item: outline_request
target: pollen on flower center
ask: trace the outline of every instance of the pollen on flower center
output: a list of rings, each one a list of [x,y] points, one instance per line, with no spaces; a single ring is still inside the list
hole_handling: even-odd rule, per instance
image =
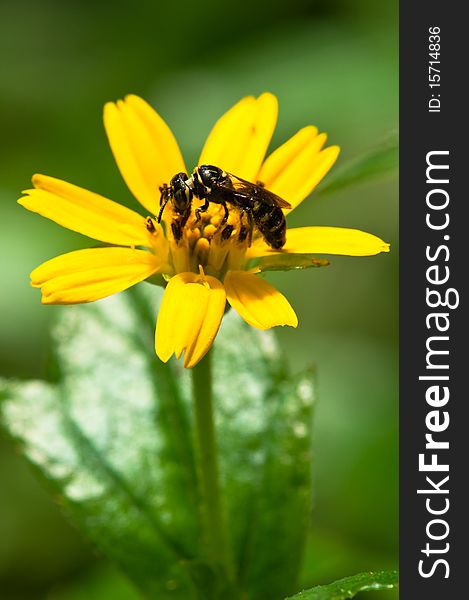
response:
[[[229,270],[242,268],[246,251],[249,246],[251,235],[246,215],[242,216],[239,210],[230,207],[228,217],[224,222],[225,210],[220,204],[211,203],[206,211],[202,212],[197,211],[205,203],[194,199],[189,216],[181,231],[180,239],[176,239],[174,233],[174,224],[177,224],[180,217],[170,205],[166,207],[164,215],[164,231],[169,246],[172,263],[172,275],[182,272],[190,271],[198,274],[201,266],[207,274],[222,280],[225,274]]]

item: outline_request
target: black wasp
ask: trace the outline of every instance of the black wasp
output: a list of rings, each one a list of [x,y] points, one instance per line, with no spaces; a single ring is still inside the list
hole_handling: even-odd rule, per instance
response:
[[[239,209],[241,223],[245,214],[250,227],[240,226],[239,241],[244,241],[247,237],[252,235],[253,224],[255,224],[267,243],[274,249],[279,249],[286,243],[286,223],[282,208],[291,208],[290,204],[264,187],[261,183],[254,184],[212,165],[202,165],[194,170],[190,178],[184,173],[179,173],[171,179],[169,186],[165,184],[160,188],[161,194],[161,206],[158,216],[159,223],[166,205],[170,200],[177,215],[171,226],[174,236],[177,241],[182,238],[182,230],[189,217],[193,197],[206,201],[203,205],[195,210],[196,219],[200,219],[200,214],[207,211],[211,202],[222,205],[224,209],[224,215],[220,227],[225,225],[229,216],[228,204]],[[221,233],[226,240],[231,234],[233,227],[228,224]]]

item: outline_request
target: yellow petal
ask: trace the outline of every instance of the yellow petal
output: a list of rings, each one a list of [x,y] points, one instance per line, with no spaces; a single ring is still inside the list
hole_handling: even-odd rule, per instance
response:
[[[308,126],[301,129],[293,136],[269,155],[263,164],[259,176],[259,180],[263,182],[269,189],[273,185],[275,181],[296,157],[318,137],[318,129],[313,126]]]
[[[321,150],[327,138],[326,133],[318,134],[316,127],[306,127],[277,149],[267,158],[260,171],[258,179],[264,183],[266,188],[290,203],[293,209],[305,199],[321,181],[336,161],[340,150],[338,146],[331,146],[323,150]]]
[[[226,298],[224,287],[216,278],[209,276],[201,276],[194,273],[185,272],[174,276],[167,285],[159,311],[155,337],[155,349],[158,356],[163,362],[167,362],[173,353],[179,358],[184,351],[184,367],[190,368],[196,365],[208,351],[218,331],[224,313]]]
[[[356,256],[369,256],[384,252],[389,252],[389,244],[372,234],[354,229],[334,227],[304,227],[287,229],[287,241],[281,252],[304,254],[330,254]],[[276,252],[260,241],[252,245],[248,252],[248,257],[253,258],[257,256],[266,256]]]
[[[66,182],[43,175],[37,174],[33,176],[34,189],[25,191],[25,196],[19,199],[18,203],[31,211],[50,219],[67,228],[100,241],[124,246],[143,245],[148,245],[148,233],[146,229],[145,219],[137,213],[108,199],[89,191]]]
[[[278,112],[278,105],[276,97],[269,93],[264,93],[258,98],[246,97],[239,102],[218,120],[208,137],[199,160],[199,164],[211,164],[222,168],[227,171],[247,180],[255,181],[273,134],[277,120]]]
[[[31,273],[31,286],[40,287],[42,292],[42,303],[47,304],[67,304],[91,302],[105,297],[128,288],[154,274],[158,269],[158,259],[152,254],[145,251],[126,248],[100,248],[74,251],[54,258],[42,264]]]
[[[127,185],[133,194],[147,210],[154,214],[158,211],[160,196],[159,187],[164,183],[168,183],[173,176],[179,172],[185,172],[184,162],[176,140],[168,126],[152,107],[138,96],[128,95],[124,101],[120,100],[116,103],[106,103],[104,110],[104,124],[112,151],[120,171]]]
[[[275,326],[286,325],[297,327],[298,321],[296,314],[286,298],[270,284],[256,275],[242,271],[229,271],[225,277],[224,282],[228,301],[246,322],[256,328],[265,330]]]

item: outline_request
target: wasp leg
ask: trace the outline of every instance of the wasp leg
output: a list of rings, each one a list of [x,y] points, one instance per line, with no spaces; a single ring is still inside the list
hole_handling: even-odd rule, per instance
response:
[[[187,222],[190,215],[190,207],[184,214],[179,216],[179,218],[174,218],[171,224],[172,233],[177,243],[182,239],[184,231],[184,226],[185,228]]]
[[[243,225],[244,226],[241,226],[239,231],[238,240],[239,243],[243,243],[246,239],[249,231],[247,227]]]
[[[244,221],[245,209],[241,208],[239,212],[239,227],[238,242],[242,243],[243,242],[245,241],[248,234],[248,227],[245,226],[243,222]]]
[[[229,211],[225,201],[220,202],[224,209],[224,216],[217,228],[218,232],[226,223],[228,219],[229,215]],[[227,225],[223,230],[221,236],[222,234],[222,239],[226,240],[230,237],[233,230],[233,228],[231,225]]]
[[[196,209],[195,209],[194,213],[195,211],[196,222],[200,220],[200,214],[205,212],[208,210],[209,206],[209,200],[205,199],[204,204],[204,205]]]
[[[159,190],[161,194],[160,199],[160,205],[162,204],[164,197],[167,197],[168,191],[168,185],[165,183],[163,183],[160,187],[159,185]]]
[[[177,220],[175,220],[171,223],[171,227],[173,235],[177,243],[181,240],[182,236],[182,229],[181,222]]]
[[[167,204],[171,197],[171,195],[169,192],[168,188],[165,183],[160,189],[161,191],[160,204],[160,208],[157,219],[157,222],[160,223],[162,218],[163,212]]]
[[[248,247],[250,247],[252,243],[252,239],[254,226],[254,221],[252,213],[249,209],[247,212],[246,210],[249,226],[248,243]]]
[[[224,226],[227,221],[229,216],[229,211],[225,201],[219,203],[224,207],[224,216],[220,224],[220,226]]]
[[[229,239],[232,233],[234,228],[233,225],[228,224],[226,226],[221,233],[221,237],[223,241],[225,241]]]

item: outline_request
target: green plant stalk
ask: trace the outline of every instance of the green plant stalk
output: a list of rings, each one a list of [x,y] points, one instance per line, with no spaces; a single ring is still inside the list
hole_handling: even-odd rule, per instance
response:
[[[218,456],[214,421],[211,359],[212,351],[209,351],[206,355],[192,370],[192,380],[195,422],[195,434],[197,450],[197,468],[202,498],[202,514],[204,533],[207,550],[208,558],[213,567],[222,567],[228,580],[232,580],[232,568],[228,542],[226,522],[224,514],[219,475]]]

